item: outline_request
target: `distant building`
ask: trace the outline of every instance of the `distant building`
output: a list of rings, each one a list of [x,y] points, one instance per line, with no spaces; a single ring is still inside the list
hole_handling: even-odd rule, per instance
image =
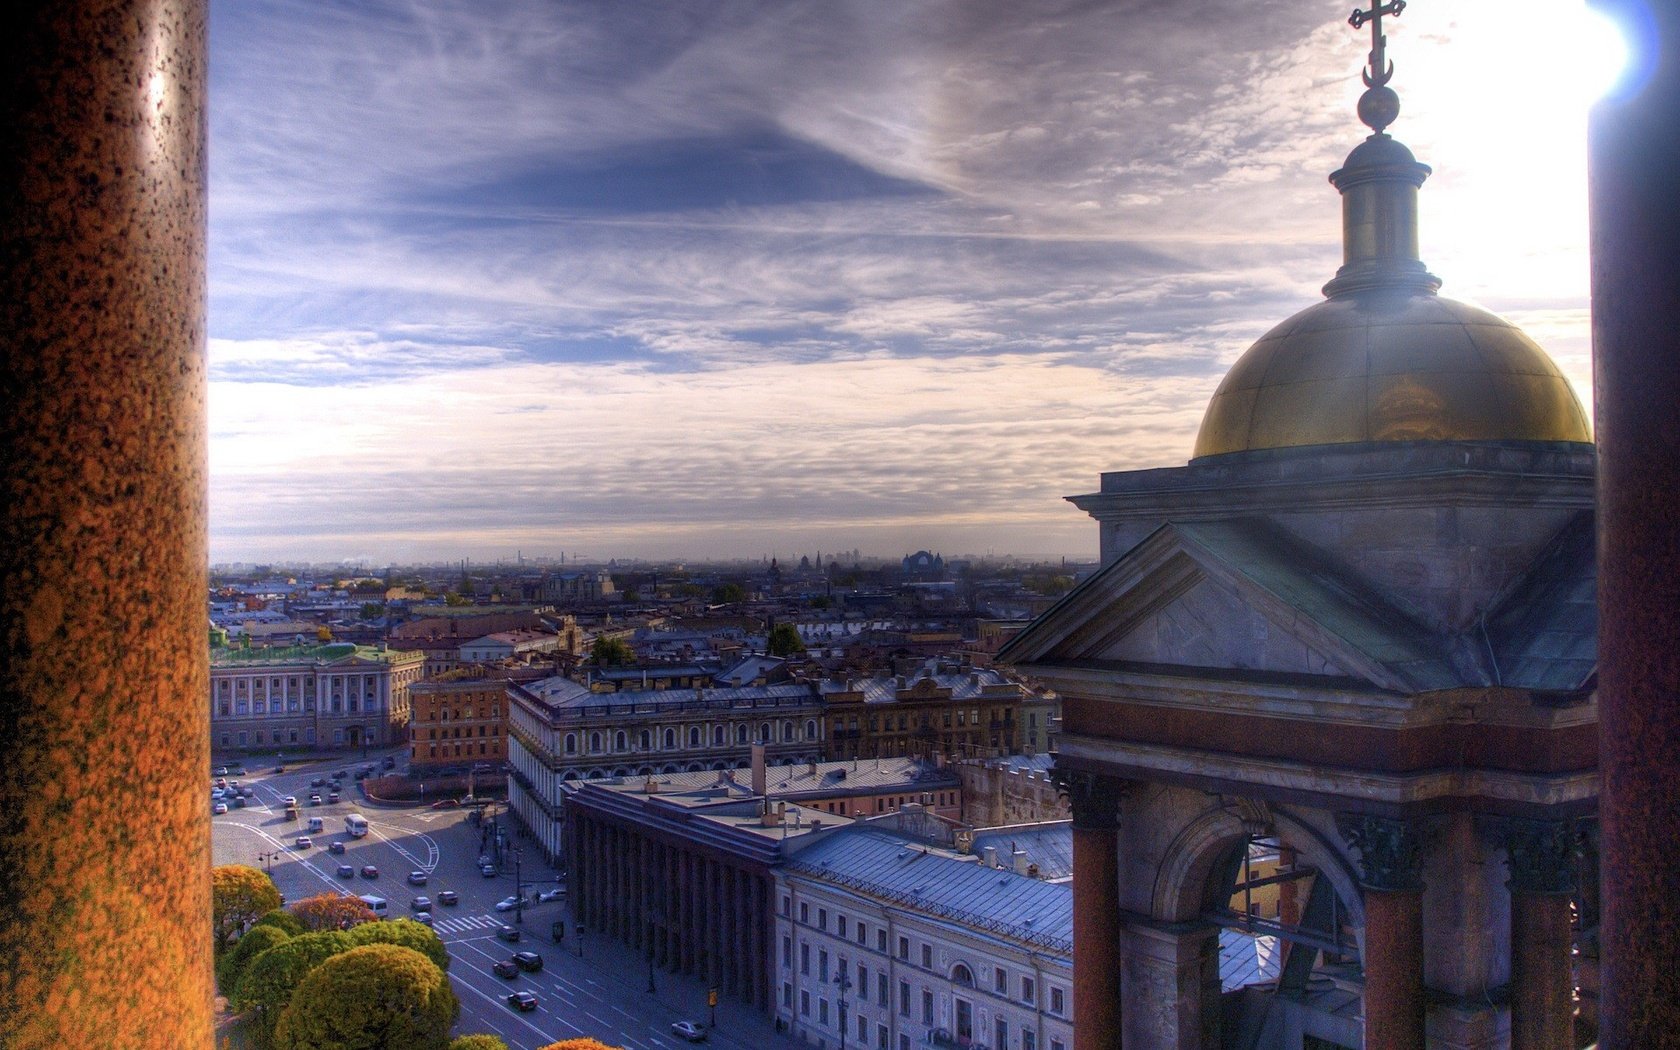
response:
[[[410,769],[429,772],[455,767],[468,768],[485,763],[500,771],[507,757],[507,684],[504,679],[464,670],[453,672],[458,677],[418,682],[410,687],[412,718],[409,727]]]
[[[211,654],[210,696],[212,741],[217,748],[249,750],[285,747],[381,747],[405,741],[410,712],[409,690],[423,675],[424,656],[420,653],[341,644],[273,649],[216,649]]]
[[[561,638],[552,631],[529,629],[496,632],[462,643],[458,649],[460,663],[504,663],[535,655],[555,652],[560,648]]]
[[[544,601],[556,603],[573,603],[599,601],[616,592],[611,574],[604,570],[585,570],[581,571],[552,573],[542,579],[541,594]]]
[[[901,573],[907,581],[939,581],[945,579],[946,566],[942,556],[922,550],[901,559]]]
[[[825,706],[828,754],[831,759],[887,757],[902,755],[972,757],[1017,753],[1021,747],[1019,711],[1029,691],[996,671],[934,664],[907,674],[827,679],[820,686]]]
[[[962,809],[959,819],[978,828],[1066,819],[1071,815],[1070,803],[1051,779],[1052,756],[1040,754],[992,759],[965,760],[954,763],[952,767],[962,783]]]

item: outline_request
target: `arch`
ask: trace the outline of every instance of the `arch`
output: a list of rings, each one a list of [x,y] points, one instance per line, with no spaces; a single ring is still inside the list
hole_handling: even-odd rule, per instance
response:
[[[950,979],[953,984],[963,987],[975,988],[975,981],[973,972],[965,963],[959,962],[951,968]]]
[[[791,742],[794,737],[794,723],[790,720],[784,720],[783,725],[782,738],[784,742]]]
[[[674,763],[667,763],[660,767],[660,774],[672,774],[679,771],[679,767]]]
[[[564,750],[566,754],[575,754],[577,751],[577,735],[574,733],[566,733],[564,740]]]
[[[644,765],[636,770],[636,776],[650,776],[654,775],[653,767]]]
[[[611,775],[617,778],[621,778],[629,775],[629,771],[627,767],[620,766],[618,767],[614,767]]]
[[[700,728],[696,726],[689,727],[689,748],[697,748],[701,746],[701,732]]]
[[[687,771],[692,772],[696,772],[703,771],[705,767],[701,762],[692,762],[688,764]]]
[[[759,742],[765,744],[770,744],[773,740],[772,728],[769,722],[761,723],[759,734]]]
[[[714,726],[712,735],[713,739],[713,746],[724,746],[726,743],[726,730],[723,724],[719,724]]]
[[[744,744],[748,743],[748,737],[749,729],[745,723],[736,725],[736,744]]]
[[[589,746],[590,751],[594,753],[599,753],[602,749],[603,739],[600,731],[595,731],[590,733]]]
[[[714,761],[709,768],[714,771],[721,771],[727,768],[726,763],[720,760],[718,761]]]
[[[622,752],[627,749],[627,733],[623,730],[619,730],[615,732],[614,743],[614,750]]]
[[[574,781],[580,778],[578,771],[574,769],[568,769],[561,777],[562,781]]]
[[[817,738],[817,723],[815,719],[811,719],[806,721],[805,734],[805,740],[813,740]]]
[[[663,733],[663,747],[666,749],[675,749],[676,745],[676,732],[674,728],[666,727]]]
[[[734,768],[737,769],[746,769],[750,768],[750,761],[743,759],[736,761]]]

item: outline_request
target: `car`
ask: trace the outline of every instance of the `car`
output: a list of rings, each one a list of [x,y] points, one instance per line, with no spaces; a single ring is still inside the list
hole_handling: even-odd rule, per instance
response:
[[[439,903],[446,906],[456,906],[459,902],[459,895],[454,891],[448,889],[439,892],[437,898]]]
[[[328,848],[331,853],[342,855],[346,853],[346,844],[341,840],[335,840],[330,843]]]
[[[288,807],[296,807],[298,803],[296,797],[288,795],[282,799],[283,804]]]
[[[536,1009],[538,1004],[537,996],[527,991],[520,991],[511,994],[506,998],[509,1004],[522,1012],[528,1012]]]
[[[226,793],[222,788],[212,788],[210,792],[210,796],[212,800],[219,800],[225,797]]]
[[[322,796],[318,794],[311,794],[309,797],[309,804],[313,806],[320,806],[323,802]]]
[[[494,878],[498,876],[498,871],[495,865],[486,863],[480,865],[480,872],[482,877],[487,878]]]
[[[347,771],[343,769],[339,769],[334,771],[331,775],[332,778],[336,780],[343,780],[347,775]]]
[[[409,873],[407,877],[408,884],[416,886],[427,886],[428,878],[427,872],[416,870]]]
[[[560,900],[566,896],[566,891],[565,887],[558,887],[554,889],[542,891],[537,894],[536,900],[540,903],[556,901]]]
[[[492,965],[492,970],[495,975],[509,979],[516,978],[520,972],[520,967],[511,959],[495,961]]]
[[[432,902],[430,898],[425,896],[417,896],[411,902],[411,910],[418,912],[429,912],[432,906]]]
[[[521,904],[521,899],[516,896],[509,896],[496,903],[494,907],[497,912],[504,912],[515,909]]]
[[[523,970],[529,972],[538,972],[542,970],[544,964],[543,957],[538,953],[531,951],[522,951],[515,954],[511,959]]]
[[[395,761],[394,757],[386,756],[383,761],[383,769],[394,769],[395,765]]]
[[[427,926],[433,926],[432,914],[428,911],[417,912],[413,917],[413,920]]]
[[[235,776],[242,776],[246,775],[246,769],[241,765],[236,764],[228,767],[228,775]]]
[[[457,800],[445,798],[437,801],[432,804],[430,808],[434,810],[439,810],[458,807],[460,804]]]
[[[213,804],[212,809],[213,815],[222,815],[228,813],[228,805],[224,802],[218,801]]]
[[[229,769],[225,766],[214,768],[213,775],[220,777],[229,775]]]
[[[232,801],[232,805],[237,808],[242,808],[246,806],[246,798],[239,796],[235,796]]]
[[[341,799],[341,792],[334,790],[328,793],[328,803],[338,803]]]
[[[317,776],[313,778],[310,783],[310,787],[323,787],[326,783],[326,778]]]
[[[225,777],[219,777],[215,783],[216,788],[226,789],[228,785],[228,782]]]
[[[255,797],[254,787],[244,786],[239,789],[240,796],[246,798],[251,798]]]
[[[236,779],[230,782],[229,786],[234,793],[239,793],[241,789],[240,781]]]
[[[355,870],[353,866],[349,864],[341,864],[337,866],[336,872],[339,878],[353,879],[355,876]]]
[[[520,939],[520,931],[516,928],[503,924],[496,929],[496,936],[505,941],[512,943],[517,943]]]
[[[376,879],[379,875],[378,867],[372,864],[363,865],[360,872],[363,878],[372,879]]]
[[[312,847],[312,841],[308,835],[299,835],[295,840],[295,846],[299,849],[307,849]]]
[[[671,1024],[671,1029],[674,1034],[690,1042],[706,1041],[707,1034],[704,1026],[696,1022],[685,1020],[679,1020]]]
[[[272,771],[275,774],[281,774],[285,773],[286,769],[283,765],[276,765]]]

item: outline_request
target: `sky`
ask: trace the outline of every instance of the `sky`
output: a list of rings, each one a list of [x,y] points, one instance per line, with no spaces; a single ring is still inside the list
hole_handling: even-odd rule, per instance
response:
[[[1112,0],[1108,2],[961,0],[478,0],[230,1],[213,4],[211,29],[210,434],[211,561],[401,563],[438,560],[780,557],[854,548],[892,558],[917,550],[1093,558],[1097,527],[1063,497],[1096,490],[1100,472],[1184,464],[1209,397],[1229,365],[1269,327],[1315,301],[1340,261],[1338,200],[1326,177],[1366,132],[1353,114],[1370,33],[1347,26],[1348,0]],[[1390,131],[1435,170],[1421,193],[1421,253],[1449,295],[1509,316],[1546,347],[1590,405],[1583,128],[1596,59],[1574,0],[1416,0],[1385,26],[1403,111]]]

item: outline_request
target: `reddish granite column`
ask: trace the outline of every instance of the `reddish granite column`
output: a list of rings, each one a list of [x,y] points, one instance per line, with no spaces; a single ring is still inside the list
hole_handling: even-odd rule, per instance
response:
[[[1508,856],[1511,898],[1511,1045],[1529,1050],[1574,1050],[1571,902],[1575,884],[1575,837],[1569,822],[1509,818],[1495,825]]]
[[[1093,774],[1078,772],[1065,775],[1072,807],[1074,943],[1073,988],[1074,1050],[1118,1050],[1121,1044],[1121,968],[1118,955],[1121,932],[1121,918],[1118,901],[1118,811],[1120,788],[1116,782]]]
[[[1364,1030],[1366,1050],[1424,1050],[1427,1006],[1423,982],[1424,966],[1422,904],[1422,885],[1420,875],[1421,845],[1416,827],[1407,821],[1353,814],[1338,815],[1338,825],[1350,845],[1359,852],[1365,919],[1364,942]]]
[[[212,1011],[208,813],[203,793],[209,762],[205,498],[205,0],[8,4],[0,37],[0,471],[0,885],[6,890],[0,934],[0,1045],[10,1050],[210,1046]]]
[[[1680,7],[1665,0],[1594,0],[1597,7],[1621,21],[1631,51],[1626,87],[1594,108],[1589,129],[1595,420],[1598,449],[1598,550],[1601,872],[1601,1045],[1611,1050],[1672,1045],[1680,1028],[1680,854],[1674,843],[1674,816],[1680,809],[1680,452],[1680,237],[1680,198],[1673,183],[1680,166]]]

